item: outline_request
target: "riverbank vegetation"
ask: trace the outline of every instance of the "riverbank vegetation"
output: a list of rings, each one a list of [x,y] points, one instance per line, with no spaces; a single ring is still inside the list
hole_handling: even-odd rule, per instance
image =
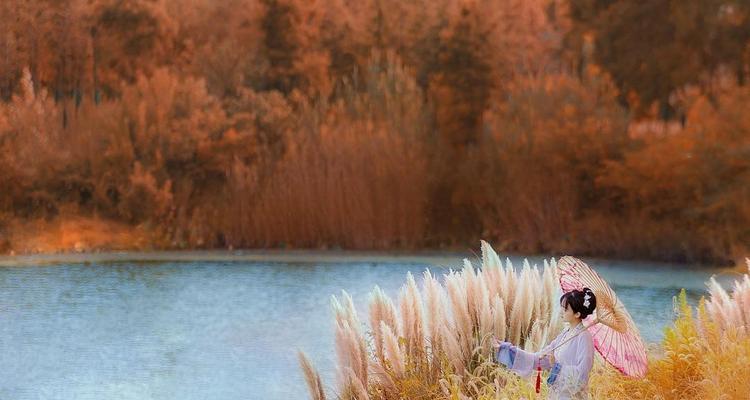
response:
[[[750,119],[743,109],[750,99],[748,80],[750,61],[750,9],[745,3],[729,1],[590,2],[573,0],[365,0],[352,3],[338,0],[68,0],[53,2],[36,0],[0,3],[0,205],[0,251],[68,250],[66,242],[19,248],[19,229],[37,224],[95,220],[132,230],[127,248],[232,248],[269,247],[375,249],[465,248],[481,237],[491,239],[504,251],[565,253],[689,262],[728,263],[746,253],[750,239]],[[82,249],[109,246],[93,238],[79,243]]]
[[[333,299],[337,359],[335,393],[327,393],[314,365],[300,352],[301,365],[313,400],[336,399],[350,400],[433,399],[459,400],[530,399],[537,398],[532,381],[520,378],[492,361],[490,342],[492,336],[518,344],[526,349],[537,350],[556,336],[562,327],[558,304],[559,292],[553,260],[541,270],[525,263],[520,269],[508,262],[504,264],[490,246],[483,242],[481,266],[477,270],[468,262],[461,271],[452,271],[439,280],[426,271],[419,288],[410,274],[395,303],[376,287],[370,296],[368,325],[359,319],[351,299],[346,293]],[[626,378],[597,356],[588,388],[592,399],[658,399],[667,400],[690,399],[746,399],[750,389],[750,371],[746,367],[750,357],[750,277],[745,273],[729,294],[712,279],[708,298],[701,300],[696,310],[689,305],[684,290],[675,300],[675,321],[666,330],[662,344],[649,344],[650,360],[647,375],[642,379]]]

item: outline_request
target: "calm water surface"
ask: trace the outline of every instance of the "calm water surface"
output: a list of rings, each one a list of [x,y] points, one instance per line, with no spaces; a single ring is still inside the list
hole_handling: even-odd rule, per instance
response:
[[[169,400],[304,399],[308,397],[295,355],[299,348],[307,353],[319,369],[327,386],[332,389],[335,375],[332,319],[329,298],[345,289],[352,295],[361,319],[365,321],[368,295],[376,283],[395,299],[408,271],[418,276],[427,268],[441,275],[447,268],[416,263],[393,262],[365,263],[315,263],[214,262],[79,264],[18,268],[0,268],[0,399],[77,399]],[[659,341],[663,326],[672,319],[672,297],[684,286],[694,302],[704,291],[706,279],[715,271],[673,266],[595,261],[598,271],[612,284],[637,321],[647,342]],[[723,275],[722,281],[734,280],[734,276]]]

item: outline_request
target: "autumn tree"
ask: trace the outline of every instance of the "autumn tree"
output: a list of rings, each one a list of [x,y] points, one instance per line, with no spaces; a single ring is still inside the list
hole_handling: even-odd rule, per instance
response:
[[[6,101],[10,100],[20,76],[22,66],[25,61],[21,52],[22,33],[21,26],[17,22],[20,18],[16,15],[21,7],[13,7],[10,2],[2,2],[0,5],[0,23],[4,27],[3,32],[0,36],[0,100]]]
[[[96,0],[89,8],[89,32],[93,45],[92,51],[95,87],[94,91],[111,97],[121,94],[120,82],[134,83],[140,73],[150,74],[157,68],[168,64],[175,59],[180,47],[175,39],[178,31],[178,23],[167,13],[164,0],[151,1],[147,0]]]
[[[36,89],[29,69],[24,69],[20,83],[20,93],[13,96],[8,107],[0,112],[0,144],[3,149],[1,161],[6,167],[2,173],[4,203],[11,208],[5,210],[22,217],[52,216],[57,213],[58,205],[56,194],[56,178],[70,159],[68,150],[64,147],[64,139],[59,121],[59,110],[45,88]]]
[[[329,73],[334,81],[344,78],[351,78],[357,71],[361,71],[366,67],[371,50],[375,47],[369,34],[367,20],[367,1],[363,1],[362,4],[352,4],[342,0],[325,0],[319,2],[319,12],[321,13],[319,25],[319,35],[320,47],[326,50],[329,56]]]
[[[55,4],[50,4],[48,9],[46,2],[30,1],[17,4],[6,2],[0,5],[0,16],[3,20],[3,34],[0,41],[5,56],[3,62],[3,77],[6,81],[3,86],[5,100],[9,99],[15,89],[24,90],[16,85],[22,78],[22,72],[24,68],[28,68],[34,85],[38,87],[51,84],[57,74],[54,67],[54,52],[51,45],[56,33],[53,28],[53,13],[59,7]]]
[[[571,0],[571,14],[574,26],[570,33],[569,43],[581,44],[585,35],[590,34],[594,36],[594,59],[611,74],[623,94],[640,113],[648,112],[652,104],[657,104],[660,118],[674,118],[676,109],[669,99],[674,92],[688,85],[698,85],[703,87],[705,92],[710,93],[713,79],[722,67],[728,67],[735,73],[738,80],[742,81],[747,73],[748,18],[750,9],[744,2],[705,0],[686,2],[667,0],[640,2],[609,0],[593,1]],[[637,96],[637,103],[633,104],[631,94]]]
[[[686,130],[676,134],[659,136],[653,135],[645,137],[641,145],[626,154],[623,160],[610,162],[599,183],[607,189],[610,200],[625,211],[630,224],[644,228],[641,232],[660,232],[660,237],[654,238],[654,247],[623,249],[627,251],[639,251],[660,258],[680,258],[685,261],[693,261],[719,259],[724,261],[747,253],[750,240],[750,207],[750,165],[748,161],[750,137],[750,124],[744,109],[750,98],[750,90],[745,86],[734,86],[720,90],[717,102],[712,102],[704,95],[698,95],[689,110]],[[642,246],[649,242],[640,241]]]
[[[641,256],[677,260],[716,260],[743,251],[748,226],[744,104],[750,63],[750,6],[747,1],[717,0],[635,2],[623,0],[28,0],[0,2],[0,159],[0,225],[11,220],[97,216],[158,233],[172,246],[338,246],[362,248],[462,245],[482,237],[495,239],[508,249],[530,251],[564,251],[615,256]],[[664,118],[684,117],[688,124],[656,132],[642,118],[659,114]]]
[[[573,251],[572,245],[579,243],[577,224],[603,208],[607,210],[605,192],[595,184],[608,161],[620,159],[627,144],[627,115],[617,101],[617,92],[608,77],[595,70],[589,70],[583,83],[571,75],[563,74],[518,79],[509,86],[507,96],[494,97],[485,122],[490,134],[484,137],[468,163],[465,176],[470,177],[469,201],[482,217],[486,237],[495,237],[510,248],[533,252],[554,250]]]
[[[284,94],[289,94],[295,89],[308,93],[329,93],[331,85],[328,76],[329,54],[316,45],[320,35],[320,20],[322,16],[319,1],[306,2],[298,0],[263,0],[264,9],[261,21],[263,39],[262,54],[268,64],[268,69],[260,85],[262,90],[277,90]]]
[[[88,34],[84,18],[85,6],[83,1],[73,0],[59,3],[57,7],[50,7],[52,28],[50,41],[50,45],[55,55],[52,61],[52,67],[55,73],[46,86],[53,91],[55,100],[62,105],[62,124],[64,128],[68,126],[71,112],[69,104],[72,100],[73,107],[78,108],[88,92],[93,94],[92,53],[92,43]]]
[[[466,162],[468,149],[476,144],[481,131],[483,114],[488,105],[491,91],[497,85],[490,38],[494,33],[492,25],[483,13],[477,2],[462,2],[451,16],[447,26],[441,30],[429,82],[429,92],[435,109],[437,136],[434,149],[436,182],[433,188],[434,192],[431,220],[438,225],[432,228],[439,232],[448,232],[466,235],[478,228],[477,214],[460,198],[463,188],[456,167]]]
[[[494,22],[496,35],[489,36],[488,40],[497,53],[497,66],[501,87],[517,79],[523,79],[529,76],[560,72],[561,68],[560,54],[562,38],[567,28],[567,10],[563,2],[546,0],[503,0],[501,1],[486,1],[486,9],[494,9],[496,14]],[[485,11],[482,18],[492,18],[492,14]]]
[[[185,57],[190,65],[190,72],[205,79],[209,92],[223,101],[235,99],[243,88],[256,88],[260,87],[268,65],[265,59],[261,56],[263,36],[260,23],[263,15],[263,5],[257,0],[236,0],[217,2],[209,0],[194,0],[192,8],[177,4],[172,12],[179,16],[180,24],[178,42],[185,44]],[[221,24],[215,23],[222,20]]]

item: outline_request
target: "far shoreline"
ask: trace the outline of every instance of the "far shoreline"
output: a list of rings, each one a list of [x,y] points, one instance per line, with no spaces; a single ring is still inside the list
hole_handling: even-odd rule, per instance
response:
[[[192,250],[111,250],[67,252],[32,253],[9,255],[0,255],[0,267],[24,267],[47,266],[61,264],[99,264],[132,262],[137,263],[192,262],[251,262],[292,263],[409,263],[425,264],[457,270],[463,268],[465,258],[475,264],[481,256],[480,251],[436,250],[390,250],[293,249],[252,249],[230,250],[226,249],[206,250]],[[676,263],[648,260],[606,258],[591,256],[579,256],[584,260],[595,265],[600,262],[644,264],[676,269],[701,269],[745,273],[747,269],[746,265],[724,266]],[[541,260],[560,257],[547,254],[525,254],[511,253],[499,253],[502,260],[506,257],[529,259],[532,265],[536,263],[541,267]]]
[[[16,221],[7,227],[6,232],[0,232],[0,266],[29,266],[68,263],[165,262],[225,261],[272,262],[326,262],[330,263],[349,262],[412,262],[450,267],[454,269],[462,269],[464,257],[475,262],[481,255],[481,242],[445,244],[434,247],[357,249],[337,246],[332,244],[308,247],[302,246],[257,247],[235,248],[231,246],[217,247],[170,242],[144,225],[134,226],[97,217],[76,215],[66,215],[50,220]],[[652,258],[627,255],[620,257],[589,253],[568,254],[597,264],[597,262],[657,265],[675,269],[709,269],[732,270],[743,273],[747,271],[744,257],[731,261],[715,263],[694,263],[667,258]],[[535,259],[541,265],[541,260],[566,255],[550,250],[535,254],[530,254],[512,250],[508,243],[495,243],[489,242],[502,257]]]
[[[465,258],[472,260],[477,257],[473,254],[454,251],[368,251],[346,250],[306,250],[296,249],[292,250],[272,249],[250,249],[246,250],[171,250],[70,252],[5,255],[0,256],[0,267],[15,267],[42,266],[58,264],[141,262],[275,262],[298,263],[319,262],[323,263],[368,262],[384,263],[397,261],[399,262],[427,264],[457,268],[461,267]]]

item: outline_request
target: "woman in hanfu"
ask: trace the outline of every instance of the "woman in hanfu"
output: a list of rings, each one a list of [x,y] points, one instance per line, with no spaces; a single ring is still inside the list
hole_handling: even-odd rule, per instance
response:
[[[563,320],[569,324],[552,342],[536,353],[527,352],[507,342],[494,341],[495,355],[497,361],[523,377],[531,376],[534,372],[542,369],[551,371],[547,381],[549,388],[548,400],[583,400],[588,399],[588,388],[589,374],[593,364],[594,354],[594,347],[592,337],[581,321],[591,314],[596,307],[596,299],[593,292],[587,288],[564,293],[560,299],[560,304],[563,310]]]

